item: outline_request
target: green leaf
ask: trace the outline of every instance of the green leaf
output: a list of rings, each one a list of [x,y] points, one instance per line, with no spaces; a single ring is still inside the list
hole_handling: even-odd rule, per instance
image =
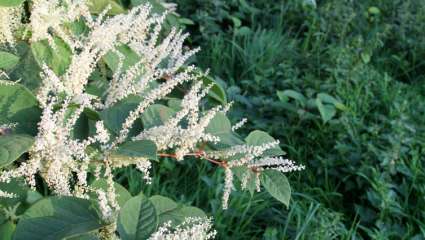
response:
[[[150,197],[150,200],[154,206],[158,215],[174,210],[177,208],[178,208],[178,204],[171,199],[160,195],[155,195]]]
[[[118,146],[118,147],[114,153],[115,154],[131,157],[140,157],[149,159],[153,160],[157,160],[157,149],[155,143],[149,140],[138,140],[136,141],[132,141],[126,142]]]
[[[169,107],[176,112],[176,111],[180,111],[182,109],[181,102],[182,104],[182,100],[177,98],[172,98],[167,101],[168,108]]]
[[[361,60],[362,58],[363,63],[367,64],[369,63],[371,59],[371,55],[367,52],[363,52],[360,54]]]
[[[233,132],[232,131],[231,127],[231,123],[230,121],[224,113],[218,112],[210,122],[207,127],[205,131],[206,132],[211,134],[220,138],[220,142],[218,144],[214,144],[214,147],[219,148],[226,148],[231,146],[243,144],[243,141]]]
[[[44,65],[42,64],[47,64],[48,67],[59,76],[64,74],[69,66],[71,62],[72,53],[70,49],[63,40],[57,37],[54,37],[55,50],[52,47],[47,40],[42,40],[31,44],[31,48],[34,56],[40,67]]]
[[[339,101],[335,98],[325,93],[320,93],[316,96],[324,103],[326,103],[334,105],[337,109],[344,111],[347,109],[346,106]]]
[[[38,192],[34,190],[28,190],[26,194],[26,197],[25,202],[31,205],[38,201],[39,200],[43,198],[43,196]]]
[[[73,197],[48,197],[37,202],[27,210],[18,223],[15,235],[13,240],[55,240],[72,237],[91,232],[102,227],[103,225],[95,209],[90,201]]]
[[[41,82],[41,78],[40,75],[41,69],[35,59],[30,47],[26,42],[20,42],[16,45],[16,49],[20,58],[19,62],[9,75],[10,79],[20,80],[20,83],[32,91],[36,92],[35,91],[39,86]]]
[[[241,20],[240,19],[236,17],[230,16],[230,20],[231,19],[233,23],[235,28],[239,28],[242,24]]]
[[[34,138],[30,136],[24,135],[20,135],[12,134],[14,135],[10,135],[0,136],[0,168],[7,166],[17,159],[24,153],[28,151],[33,144],[34,142]]]
[[[162,125],[175,114],[174,110],[166,106],[158,104],[154,104],[156,105],[152,105],[146,109],[143,113],[141,117],[143,124],[144,129],[147,129],[153,127]]]
[[[7,207],[12,207],[19,203],[21,203],[21,207],[23,202],[24,203],[25,203],[27,198],[29,189],[25,183],[22,179],[12,179],[9,183],[4,182],[0,182],[0,190],[9,193],[16,195],[16,197],[14,198],[4,198],[0,197],[0,206],[4,207],[9,206]]]
[[[157,195],[150,197],[150,200],[155,207],[158,218],[159,226],[166,222],[171,221],[172,225],[176,226],[184,222],[185,218],[190,217],[206,217],[205,213],[201,210],[199,208],[180,205],[175,202],[171,199],[160,195]]]
[[[115,182],[114,181],[115,194],[116,192],[118,204],[122,207],[132,196],[131,195],[123,186]],[[108,187],[107,181],[104,179],[99,179],[95,181],[90,185],[95,189],[101,189],[106,191]]]
[[[90,12],[94,14],[98,14],[102,12],[109,4],[111,7],[111,8],[108,12],[109,15],[115,15],[123,13],[125,13],[125,10],[120,4],[113,0],[89,0],[88,3],[89,8]]]
[[[7,52],[1,51],[0,52],[0,69],[9,70],[16,66],[19,61],[19,57],[13,54]]]
[[[368,12],[373,15],[379,15],[381,13],[380,9],[374,6],[370,7],[369,6]]]
[[[288,207],[289,205],[291,193],[291,189],[288,181],[285,175],[282,173],[278,171],[274,170],[266,170],[261,173],[260,179],[261,183],[264,187],[274,198],[278,200],[284,204]]]
[[[0,7],[10,7],[17,6],[23,3],[26,0],[0,0]]]
[[[124,58],[123,62],[122,71],[123,72],[127,70],[132,66],[136,64],[140,60],[140,56],[129,47],[126,45],[121,45],[117,47],[116,47],[115,51],[116,50],[122,54]],[[103,58],[103,59],[108,67],[114,72],[116,72],[119,64],[119,59],[118,55],[114,52],[110,50]]]
[[[324,123],[325,123],[332,119],[336,114],[336,110],[334,106],[326,104],[326,105],[322,103],[322,101],[318,98],[317,97],[316,102],[317,106],[320,114]]]
[[[195,24],[191,19],[185,18],[179,18],[178,20],[180,24],[187,25],[195,25]]]
[[[257,130],[254,130],[247,136],[245,140],[248,145],[257,146],[263,145],[263,144],[275,141],[275,139],[265,132]],[[283,155],[286,153],[278,146],[265,151],[262,156],[278,156]]]
[[[105,126],[116,134],[118,134],[121,129],[123,124],[131,111],[135,110],[141,101],[143,99],[139,96],[134,96],[134,95],[126,98],[99,113],[101,118],[104,122]],[[132,135],[141,128],[141,122],[139,119],[134,125],[132,129],[133,134],[131,132],[130,136]]]
[[[171,222],[172,226],[176,226],[183,223],[187,217],[199,217],[203,218],[207,216],[205,214],[201,209],[194,207],[185,206],[181,206],[177,208],[170,211],[167,211],[162,213],[158,216],[159,218],[159,224],[161,225],[168,222]]]
[[[93,234],[82,234],[84,235],[80,235],[75,237],[68,238],[65,240],[99,240],[99,237]]]
[[[283,91],[277,91],[277,94],[279,98],[282,102],[286,102],[291,98],[295,100],[304,107],[307,101],[303,94],[293,90],[285,90]]]
[[[205,131],[208,133],[215,134],[213,135],[231,132],[231,123],[230,121],[224,113],[218,112],[210,122],[207,127]]]
[[[147,239],[156,229],[158,225],[158,220],[155,208],[149,199],[142,195],[137,195],[139,196],[134,197],[127,201],[125,205],[121,209],[119,213],[117,224],[117,229],[119,233],[121,238],[125,240],[132,240]]]
[[[227,102],[227,98],[226,93],[222,86],[218,83],[212,78],[207,76],[206,76],[204,77],[203,78],[203,84],[207,86],[211,84],[212,84],[212,86],[208,94],[208,96],[217,101],[221,104],[226,104]]]
[[[38,107],[38,103],[37,100],[29,90],[19,84],[10,84],[11,82],[8,83],[0,81],[0,123],[17,123],[16,132],[19,133],[27,133],[33,135],[35,135],[37,131],[37,123],[39,122],[41,111]]]
[[[15,224],[10,221],[6,221],[5,223],[1,224],[0,225],[0,240],[12,240],[13,234],[15,230],[16,227]]]

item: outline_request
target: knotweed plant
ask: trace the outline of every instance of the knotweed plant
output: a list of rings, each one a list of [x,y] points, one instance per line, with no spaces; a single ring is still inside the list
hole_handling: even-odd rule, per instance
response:
[[[0,33],[1,54],[0,67],[5,78],[0,83],[0,223],[14,228],[0,227],[18,239],[61,239],[79,236],[106,239],[211,239],[215,236],[211,220],[199,209],[180,205],[163,196],[146,196],[142,194],[132,197],[125,188],[115,181],[114,172],[122,168],[134,168],[143,173],[143,181],[149,183],[153,177],[151,167],[167,158],[178,161],[203,160],[224,169],[224,187],[222,197],[222,208],[229,209],[229,199],[237,181],[243,190],[260,191],[262,185],[274,197],[288,205],[290,193],[289,185],[283,173],[300,170],[304,167],[284,158],[278,142],[264,132],[254,131],[243,140],[236,131],[245,123],[246,119],[232,126],[226,115],[232,105],[226,101],[224,91],[206,73],[187,62],[198,50],[183,46],[188,35],[181,32],[174,4],[157,2],[122,6],[114,1],[60,0],[36,0],[30,1],[0,0]],[[19,80],[8,76],[20,67],[26,72]]]

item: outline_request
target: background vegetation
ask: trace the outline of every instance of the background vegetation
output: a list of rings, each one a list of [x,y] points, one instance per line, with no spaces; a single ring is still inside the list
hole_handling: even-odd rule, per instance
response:
[[[138,173],[130,169],[119,174],[134,193],[142,189],[149,194],[163,194],[199,207],[214,216],[220,239],[425,239],[425,172],[424,168],[425,132],[425,78],[425,6],[421,0],[323,0],[319,1],[307,0],[254,1],[242,0],[178,0],[178,13],[194,22],[186,28],[191,34],[191,45],[202,47],[202,51],[193,61],[205,69],[210,67],[211,75],[225,87],[229,99],[236,103],[233,109],[233,118],[247,117],[249,121],[246,130],[262,129],[279,139],[289,158],[306,165],[306,170],[289,175],[294,194],[288,209],[265,193],[255,194],[252,198],[249,193],[233,192],[229,211],[223,211],[220,207],[222,173],[213,171],[213,166],[206,164],[193,164],[192,170],[172,161],[162,163],[154,169],[159,176],[151,186],[141,186]]]

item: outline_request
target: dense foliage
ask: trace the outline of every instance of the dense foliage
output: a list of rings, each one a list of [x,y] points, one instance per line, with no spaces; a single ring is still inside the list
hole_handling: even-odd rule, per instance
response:
[[[222,209],[223,181],[224,169],[208,162],[189,157],[184,162],[163,156],[152,163],[150,185],[141,180],[146,176],[132,165],[113,171],[122,212],[118,218],[134,222],[134,211],[150,221],[161,223],[171,219],[181,224],[185,216],[212,216],[218,239],[425,239],[425,144],[425,89],[424,85],[425,25],[425,6],[421,0],[277,0],[177,0],[177,15],[171,13],[164,26],[168,29],[176,24],[192,34],[186,41],[202,50],[189,60],[203,69],[210,69],[209,76],[203,79],[205,85],[216,82],[201,105],[203,111],[234,100],[229,116],[233,123],[246,116],[249,120],[236,137],[252,143],[252,134],[261,140],[266,132],[280,141],[280,147],[287,153],[287,157],[305,165],[305,170],[288,176],[292,190],[291,201],[288,196],[289,186],[284,177],[279,180],[282,191],[253,193],[256,184],[250,184],[251,191],[233,191],[227,210]],[[65,71],[69,62],[63,56],[68,51],[59,44],[58,53],[50,49],[46,40],[30,44],[19,42],[14,51],[7,47],[0,54],[0,67],[12,81],[18,80],[21,85],[1,86],[0,96],[11,95],[10,101],[0,99],[1,106],[7,106],[18,93],[22,97],[6,112],[0,107],[0,124],[25,120],[12,129],[1,129],[0,146],[7,148],[13,141],[13,150],[6,155],[0,152],[0,168],[7,169],[18,166],[29,157],[26,153],[33,143],[40,111],[35,95],[40,82],[40,59],[44,59],[55,72]],[[35,192],[18,182],[0,183],[0,190],[15,194],[19,198],[1,198],[0,239],[11,239],[16,227],[23,229],[21,239],[35,239],[31,231],[37,232],[46,220],[61,222],[65,236],[75,236],[81,228],[71,227],[75,219],[65,217],[71,215],[85,221],[83,231],[95,231],[103,227],[96,202],[96,196],[91,196],[92,202],[68,197],[56,198],[39,175]],[[142,116],[137,127],[152,126],[168,117],[170,112],[179,110],[178,102],[191,87],[184,85],[165,100],[150,109],[151,116]],[[90,79],[90,93],[101,95],[118,61],[110,54],[103,59]],[[143,233],[161,230],[148,223],[140,225],[139,234],[136,226],[118,224],[117,229],[123,239],[146,238]],[[112,4],[111,15],[121,13],[133,5],[149,2],[145,0],[97,1],[97,7],[91,9],[93,14],[99,14],[108,2]],[[76,133],[87,128],[93,134],[93,120],[123,114],[115,108],[106,115],[84,110],[83,122]],[[221,114],[210,127],[220,132],[232,133],[230,122]],[[90,176],[89,183],[97,189],[106,189],[107,183]],[[160,12],[166,8],[157,1],[148,1],[154,4],[154,10]],[[260,179],[267,186],[274,178],[272,174]],[[135,98],[117,108],[134,107]],[[21,0],[0,0],[0,3],[21,4]],[[134,154],[134,147],[129,146],[123,154]],[[18,38],[26,38],[21,29],[17,29]],[[111,132],[120,126],[105,124]],[[150,158],[156,159],[154,151],[150,151]],[[30,5],[25,2],[25,10],[29,11]],[[233,186],[239,190],[240,183]]]
[[[240,210],[225,214],[211,206],[214,215],[218,215],[220,236],[224,239],[248,239],[252,238],[281,239],[425,239],[425,174],[424,161],[425,119],[424,72],[425,6],[421,0],[385,0],[381,1],[321,0],[257,1],[237,0],[221,1],[179,0],[179,13],[195,22],[189,28],[193,45],[201,45],[202,50],[195,61],[205,67],[210,67],[212,75],[224,85],[230,100],[236,101],[233,117],[248,116],[248,127],[265,130],[280,139],[289,157],[306,164],[306,170],[292,177],[296,193],[289,209],[255,198],[251,199],[255,206],[241,204],[246,195],[233,199],[231,204]],[[195,197],[214,194],[214,191],[198,191]]]
[[[191,206],[193,202],[161,190],[168,182],[190,181],[191,187],[201,183],[201,179],[190,178],[190,174],[205,173],[193,166],[209,167],[212,173],[224,174],[224,186],[217,186],[220,181],[210,183],[220,196],[208,196],[207,201],[220,201],[219,208],[226,212],[234,189],[246,190],[251,196],[263,189],[272,197],[288,207],[292,191],[284,173],[302,170],[303,166],[285,158],[278,141],[265,132],[257,130],[241,135],[237,132],[246,120],[240,121],[233,125],[226,115],[231,106],[222,87],[204,71],[187,62],[199,49],[183,45],[188,36],[181,29],[191,21],[180,17],[175,11],[175,5],[158,1],[66,0],[0,0],[0,239],[26,240],[31,239],[107,239],[138,240],[194,239],[201,240],[213,239],[216,235],[212,219],[199,208]],[[185,169],[189,174],[175,176],[179,168]],[[175,185],[174,191],[183,191]]]

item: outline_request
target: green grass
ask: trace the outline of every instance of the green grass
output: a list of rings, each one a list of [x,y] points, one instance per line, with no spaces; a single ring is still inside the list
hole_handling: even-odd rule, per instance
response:
[[[194,61],[203,68],[210,68],[213,76],[226,87],[229,98],[235,102],[231,118],[248,117],[249,121],[244,131],[262,129],[279,139],[289,158],[306,165],[306,170],[288,175],[293,189],[293,197],[288,209],[265,193],[256,193],[252,198],[249,193],[233,191],[231,198],[230,209],[224,212],[220,207],[223,174],[210,165],[193,161],[178,162],[166,161],[155,167],[154,174],[159,177],[149,186],[140,186],[140,175],[134,170],[128,169],[118,173],[119,178],[134,194],[143,189],[148,194],[165,194],[179,201],[200,207],[214,218],[221,239],[425,239],[425,101],[424,67],[425,45],[425,7],[420,0],[348,1],[333,0],[317,1],[317,8],[305,6],[302,1],[178,0],[179,11],[182,16],[192,19],[196,24],[187,28],[192,35],[189,43],[203,48]],[[330,121],[324,122],[316,108],[309,108],[290,100],[290,109],[279,100],[275,91],[289,89],[302,93],[307,99],[314,100],[318,93],[325,93],[338,99],[346,108],[338,111]]]

